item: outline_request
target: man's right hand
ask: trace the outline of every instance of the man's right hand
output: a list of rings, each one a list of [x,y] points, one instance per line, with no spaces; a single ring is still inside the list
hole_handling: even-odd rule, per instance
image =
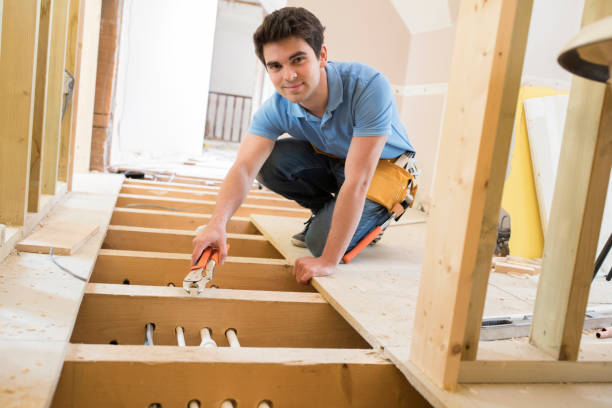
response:
[[[209,247],[213,247],[219,251],[219,263],[223,264],[227,255],[226,234],[226,226],[209,223],[205,228],[200,231],[192,241],[193,247],[192,259],[191,266],[195,265],[198,259],[204,250]]]

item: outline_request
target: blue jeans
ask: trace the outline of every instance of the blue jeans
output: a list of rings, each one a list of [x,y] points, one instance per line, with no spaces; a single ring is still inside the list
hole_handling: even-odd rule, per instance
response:
[[[317,153],[308,142],[289,138],[277,140],[271,154],[265,162],[257,176],[257,180],[269,189],[311,210],[314,215],[306,231],[305,240],[307,246],[314,256],[320,256],[325,246],[330,227],[337,194],[344,181],[344,161]],[[387,209],[382,205],[366,199],[360,221],[348,247],[347,252],[351,250],[365,235],[378,225],[382,224],[389,216]]]

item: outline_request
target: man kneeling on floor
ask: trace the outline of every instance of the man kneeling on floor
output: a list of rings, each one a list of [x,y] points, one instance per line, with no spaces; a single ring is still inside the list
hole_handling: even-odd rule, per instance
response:
[[[304,231],[293,236],[293,244],[307,247],[314,256],[296,259],[294,273],[298,282],[306,284],[312,277],[330,275],[345,253],[353,248],[366,234],[389,218],[391,207],[405,197],[398,197],[398,191],[405,191],[405,179],[392,180],[384,166],[398,168],[393,161],[399,157],[413,157],[414,152],[398,114],[394,96],[386,76],[363,64],[327,61],[327,48],[323,43],[323,27],[317,17],[304,8],[285,7],[267,16],[254,35],[255,50],[277,91],[259,108],[240,146],[237,158],[221,187],[216,207],[208,224],[194,239],[193,264],[207,246],[218,248],[221,262],[226,258],[226,223],[245,199],[255,177],[261,184],[311,210],[313,215],[307,223]],[[285,133],[291,138],[278,138]]]

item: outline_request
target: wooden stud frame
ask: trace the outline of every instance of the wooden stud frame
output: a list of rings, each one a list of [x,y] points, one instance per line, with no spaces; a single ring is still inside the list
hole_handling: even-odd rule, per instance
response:
[[[492,1],[466,0],[461,3],[452,66],[434,193],[436,201],[431,212],[423,264],[419,293],[411,350],[411,358],[414,364],[442,388],[453,389],[456,385],[466,328],[473,274],[477,259],[478,245],[495,238],[489,234],[481,234],[486,198],[492,192],[488,185],[503,184],[503,173],[499,179],[491,179],[491,169],[496,140],[509,146],[512,132],[512,121],[502,117],[507,113],[512,119],[519,83],[518,76],[508,74],[509,61],[523,59],[532,1]],[[517,33],[523,44],[512,44],[512,38]],[[520,73],[522,63],[513,65]],[[504,162],[495,164],[505,168]],[[500,194],[502,189],[496,188],[496,194]]]
[[[40,17],[40,0],[23,2],[19,1],[5,2],[3,6],[0,66],[0,135],[0,224],[20,226],[24,225],[27,212],[31,146],[33,124],[38,46],[38,37]]]
[[[5,237],[0,243],[0,261],[7,256],[19,240],[27,236],[33,229],[66,193],[66,184],[57,181],[57,176],[47,171],[45,185],[43,181],[45,170],[54,166],[46,151],[50,147],[47,135],[52,117],[60,117],[61,103],[51,96],[55,92],[60,100],[63,80],[63,50],[67,33],[65,22],[61,16],[68,11],[68,0],[38,0],[34,1],[3,1],[0,70],[0,124],[0,179],[0,225],[6,225],[3,229]]]
[[[54,195],[58,176],[59,149],[61,136],[61,116],[63,100],[63,92],[64,72],[67,36],[68,16],[70,5],[70,0],[54,0],[52,11],[52,28],[49,33],[51,45],[48,56],[48,65],[46,101],[47,106],[44,123],[44,130],[45,140],[42,151],[42,158],[41,193]]]
[[[611,382],[612,361],[469,361],[475,359],[501,195],[519,78],[522,64],[531,5],[530,1],[488,1],[466,0],[461,5],[450,86],[434,196],[439,200],[433,206],[428,234],[421,278],[411,353],[412,364],[439,387],[452,391],[458,383],[506,383]],[[531,335],[531,343],[558,359],[576,360],[578,353],[593,266],[594,254],[612,159],[612,92],[609,88],[576,77],[573,82],[565,133],[554,201],[555,217],[551,216]],[[612,14],[612,4],[601,0],[586,0],[583,24]],[[480,32],[497,32],[488,46]],[[465,82],[465,75],[474,75],[473,79]],[[457,129],[466,130],[457,137]],[[573,249],[568,251],[568,238]]]

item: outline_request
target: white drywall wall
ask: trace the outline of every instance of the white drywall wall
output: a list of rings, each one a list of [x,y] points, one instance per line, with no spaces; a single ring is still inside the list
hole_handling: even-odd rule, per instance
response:
[[[571,74],[562,68],[557,62],[558,53],[570,39],[574,37],[579,31],[584,5],[584,0],[534,0],[522,75],[522,85],[543,86],[568,91],[571,80]]]
[[[257,71],[257,58],[255,54],[252,38],[254,32],[263,20],[263,9],[257,5],[223,1],[219,1],[212,59],[212,70],[210,82],[210,91],[246,96],[253,96]]]
[[[111,164],[121,160],[121,155],[116,153],[157,154],[189,153],[198,154],[202,151],[217,7],[217,1],[184,0],[178,1],[154,0],[125,0],[121,38],[115,114],[116,130],[113,134]]]
[[[448,0],[430,0],[426,1],[418,0],[391,0],[391,2],[404,22],[411,34],[417,34],[446,28],[451,26],[453,22]]]
[[[269,14],[278,9],[283,7],[287,4],[287,0],[260,0],[261,5],[262,5],[266,12],[267,13]]]

